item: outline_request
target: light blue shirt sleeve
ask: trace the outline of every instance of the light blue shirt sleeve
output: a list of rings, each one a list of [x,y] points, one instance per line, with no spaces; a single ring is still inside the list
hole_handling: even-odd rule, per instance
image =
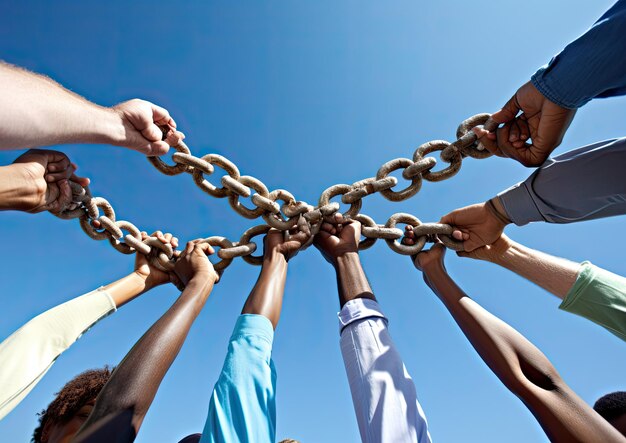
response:
[[[557,157],[549,159],[526,180],[502,192],[498,196],[510,220],[519,226],[536,221],[543,221],[551,223],[569,223],[626,214],[626,137],[600,142],[567,152]]]
[[[592,99],[622,95],[626,94],[626,0],[619,0],[583,35],[568,45],[545,66],[539,69],[531,78],[532,83],[546,98],[563,107],[571,109],[579,108]]]
[[[224,365],[211,397],[208,415],[200,443],[225,443],[274,443],[276,426],[276,403],[275,399],[276,381],[276,373],[271,355],[274,331],[271,322],[265,316],[250,314],[243,314],[238,319],[231,337]]]

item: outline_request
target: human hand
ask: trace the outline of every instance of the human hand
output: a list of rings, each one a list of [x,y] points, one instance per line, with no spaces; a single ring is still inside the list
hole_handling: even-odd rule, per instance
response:
[[[458,209],[448,214],[441,219],[440,223],[452,225],[456,228],[453,232],[452,236],[457,240],[463,241],[464,250],[470,252],[482,246],[494,243],[501,235],[506,224],[494,215],[487,206],[487,203],[481,203]]]
[[[446,251],[446,247],[441,243],[437,242],[428,250],[423,250],[416,255],[412,257],[413,263],[415,267],[426,275],[435,270],[441,270],[445,271],[444,259]]]
[[[361,223],[357,221],[345,221],[340,213],[335,214],[335,223],[323,223],[319,233],[315,236],[314,244],[324,257],[331,265],[336,266],[338,257],[344,256],[349,253],[358,253],[358,249],[361,233]]]
[[[141,279],[145,281],[146,290],[148,290],[165,283],[171,282],[178,286],[177,278],[175,273],[169,273],[162,271],[151,264],[146,256],[138,252],[136,254],[134,271]],[[155,237],[164,244],[170,244],[174,250],[178,247],[178,239],[169,233],[163,234],[161,231],[157,231],[149,236]],[[141,232],[142,241],[146,240],[149,235],[145,232]]]
[[[116,145],[127,147],[138,151],[150,156],[160,156],[168,152],[170,146],[175,146],[185,138],[184,134],[176,130],[176,124],[166,109],[144,100],[134,99],[118,104],[112,108],[121,119],[124,130],[122,135],[118,137],[112,142]],[[171,128],[163,140],[163,132],[159,126]]]
[[[90,183],[89,179],[74,175],[77,167],[65,154],[57,151],[36,149],[30,149],[15,160],[12,166],[16,168],[17,176],[13,178],[19,181],[19,195],[16,195],[13,209],[34,213],[45,211],[55,213],[62,212],[72,203],[72,192],[69,181],[73,181],[84,187]]]
[[[174,272],[185,287],[192,279],[197,278],[204,280],[208,280],[212,283],[219,281],[219,275],[214,269],[212,264],[207,257],[215,252],[212,246],[203,242],[203,239],[198,239],[187,243],[185,249],[180,255],[175,264]]]
[[[554,103],[541,94],[531,82],[526,82],[515,94],[497,113],[493,113],[491,117],[496,123],[505,125],[494,132],[489,132],[481,127],[474,128],[474,131],[486,149],[495,154],[500,156],[513,158],[528,167],[535,167],[543,164],[555,148],[559,146],[577,110],[564,108]],[[526,143],[530,136],[532,143]],[[518,116],[519,110],[523,113]]]
[[[457,256],[487,261],[494,263],[501,259],[514,243],[504,234],[502,234],[494,243],[477,248],[470,252],[461,251],[457,252]]]
[[[264,239],[264,259],[269,259],[277,254],[281,254],[285,259],[287,261],[296,256],[303,246],[311,238],[310,233],[294,230],[289,232],[289,234],[286,238],[284,232],[274,229],[270,229]]]

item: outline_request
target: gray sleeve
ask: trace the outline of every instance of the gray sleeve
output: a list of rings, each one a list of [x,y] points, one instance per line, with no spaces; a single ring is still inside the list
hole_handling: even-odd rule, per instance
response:
[[[626,214],[626,138],[620,138],[600,142],[573,150],[554,158],[549,159],[526,180],[502,192],[498,196],[508,216],[516,225],[521,226],[534,221],[544,221],[550,223],[569,223]]]

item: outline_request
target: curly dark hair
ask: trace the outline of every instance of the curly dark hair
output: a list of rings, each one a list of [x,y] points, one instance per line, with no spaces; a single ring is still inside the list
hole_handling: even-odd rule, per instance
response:
[[[91,400],[95,399],[109,379],[114,368],[104,367],[105,368],[88,370],[78,375],[64,385],[62,389],[56,393],[55,399],[50,403],[46,409],[39,413],[39,425],[33,432],[32,442],[37,443],[42,443],[42,436],[44,428],[47,423],[63,423],[68,421],[87,403]]]
[[[626,413],[626,391],[618,391],[616,392],[610,393],[603,396],[596,401],[593,408],[597,412],[607,421],[611,421],[618,418]]]

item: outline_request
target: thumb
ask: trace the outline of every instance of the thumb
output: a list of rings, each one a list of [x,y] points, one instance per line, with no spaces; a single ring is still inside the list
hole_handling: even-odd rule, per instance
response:
[[[515,95],[504,105],[502,109],[492,114],[491,118],[498,123],[505,123],[515,119],[520,109],[517,104],[517,101]]]

